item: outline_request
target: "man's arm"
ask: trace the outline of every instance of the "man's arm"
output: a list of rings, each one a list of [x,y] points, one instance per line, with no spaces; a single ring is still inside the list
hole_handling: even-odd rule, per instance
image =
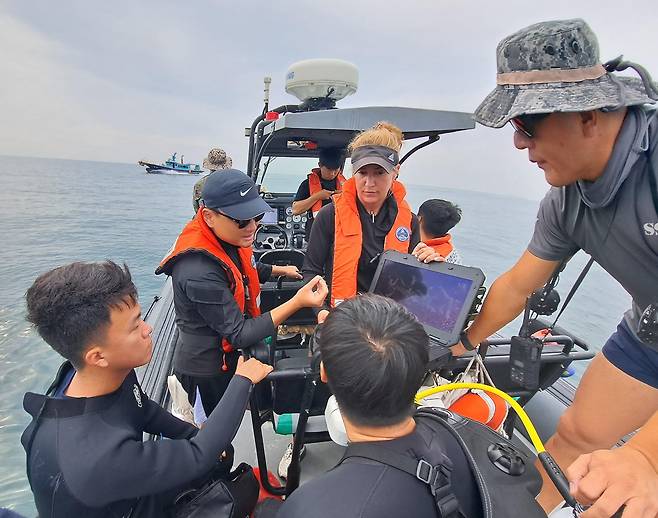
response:
[[[142,399],[145,409],[145,422],[144,431],[149,434],[160,435],[170,439],[188,439],[194,436],[198,431],[197,427],[174,416],[152,400],[142,391]]]
[[[552,261],[540,259],[526,250],[517,263],[509,270],[496,279],[490,289],[479,314],[467,331],[468,338],[471,344],[476,345],[497,331],[521,313],[528,297],[534,291],[544,285],[556,268],[560,261]],[[451,348],[454,356],[458,356],[467,351],[460,342]]]
[[[299,215],[304,213],[311,209],[311,208],[318,200],[323,199],[327,199],[321,197],[324,192],[330,192],[322,190],[304,199],[298,201],[294,201],[292,205],[292,211],[294,215]]]

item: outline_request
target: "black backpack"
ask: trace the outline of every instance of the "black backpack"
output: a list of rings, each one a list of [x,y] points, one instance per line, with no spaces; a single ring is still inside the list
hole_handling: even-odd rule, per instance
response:
[[[464,452],[475,478],[480,493],[484,518],[498,518],[516,516],[527,518],[545,518],[546,514],[537,503],[535,498],[541,488],[541,478],[534,464],[534,459],[521,451],[509,441],[483,424],[452,413],[444,409],[424,407],[418,410],[414,417],[416,421],[425,423],[439,434],[446,430],[454,436]],[[443,460],[433,465],[425,460],[387,450],[376,443],[351,443],[340,462],[351,457],[361,457],[393,467],[405,472],[427,485],[435,500],[439,518],[460,518],[464,516],[451,487],[451,476],[452,464],[443,451],[433,457]]]

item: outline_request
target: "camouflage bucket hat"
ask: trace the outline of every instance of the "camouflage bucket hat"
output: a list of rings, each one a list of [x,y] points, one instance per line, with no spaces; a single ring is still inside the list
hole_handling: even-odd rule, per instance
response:
[[[223,149],[218,148],[214,148],[209,151],[207,158],[203,160],[203,169],[215,170],[228,169],[232,167],[232,159],[228,157],[226,153]]]
[[[581,19],[542,22],[529,26],[503,39],[497,47],[497,86],[485,99],[475,111],[474,119],[481,124],[496,128],[502,127],[511,119],[520,115],[559,112],[576,112],[600,109],[611,110],[623,107],[657,102],[658,89],[644,68],[636,64],[624,61],[620,57],[604,64],[600,62],[597,38],[589,26]],[[638,72],[640,78],[616,76],[610,72],[632,68]]]

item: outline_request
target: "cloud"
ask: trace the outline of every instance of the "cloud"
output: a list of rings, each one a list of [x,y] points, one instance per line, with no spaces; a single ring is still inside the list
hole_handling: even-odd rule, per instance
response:
[[[0,7],[0,48],[8,49],[3,65],[3,94],[0,105],[5,123],[0,128],[0,153],[129,162],[145,158],[160,160],[175,150],[199,162],[211,146],[225,147],[239,167],[246,163],[245,128],[261,110],[262,77],[272,75],[272,103],[279,104],[294,102],[283,90],[284,73],[291,62],[314,57],[337,57],[354,62],[360,69],[359,91],[341,105],[398,105],[471,112],[494,86],[496,44],[506,34],[538,20],[583,16],[599,35],[603,59],[623,53],[658,74],[653,32],[658,16],[652,1],[638,2],[619,19],[618,5],[591,1],[509,2],[414,0],[394,6],[373,1],[303,2],[290,0],[271,2],[232,2],[201,0],[192,4],[169,0],[134,2],[127,0],[104,3],[73,0],[49,9],[30,2],[9,2]],[[413,157],[404,170],[418,183],[540,197],[546,188],[541,174],[511,144],[510,131],[482,129],[450,136]]]

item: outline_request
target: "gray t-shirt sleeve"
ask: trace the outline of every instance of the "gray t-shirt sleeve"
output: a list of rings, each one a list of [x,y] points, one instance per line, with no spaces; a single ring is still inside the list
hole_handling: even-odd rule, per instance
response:
[[[573,241],[564,229],[563,223],[566,210],[562,188],[551,188],[541,202],[538,212],[533,235],[527,248],[529,252],[541,259],[552,261],[558,261],[574,255],[580,248]]]

